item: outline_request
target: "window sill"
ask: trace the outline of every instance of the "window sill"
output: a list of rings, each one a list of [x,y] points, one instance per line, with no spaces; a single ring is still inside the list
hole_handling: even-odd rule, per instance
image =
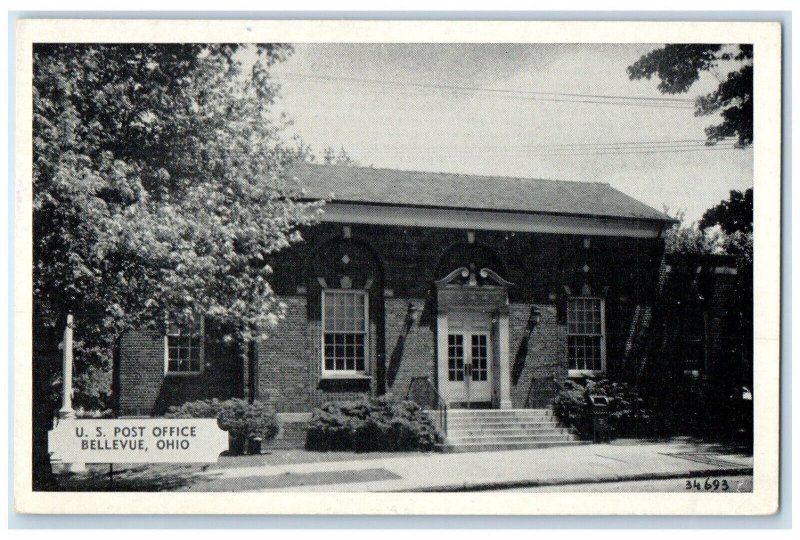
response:
[[[197,377],[203,374],[202,370],[197,372],[166,372],[164,376],[167,378],[178,377],[176,378],[191,377]]]
[[[594,377],[606,374],[604,370],[574,370],[570,369],[572,370],[568,370],[568,378],[577,378]]]
[[[371,379],[371,375],[364,373],[344,373],[340,374],[328,373],[323,373],[320,380],[332,380],[336,381],[347,380],[367,380]]]
[[[367,374],[351,373],[346,374],[323,374],[320,379],[318,384],[320,389],[333,392],[368,392],[372,385],[372,377]]]

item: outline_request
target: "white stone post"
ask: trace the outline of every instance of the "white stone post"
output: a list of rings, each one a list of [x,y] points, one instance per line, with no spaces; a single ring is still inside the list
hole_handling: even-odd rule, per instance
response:
[[[437,353],[438,391],[443,400],[447,401],[450,397],[445,387],[448,375],[448,318],[446,313],[439,313],[437,316]]]
[[[68,314],[63,338],[63,342],[62,389],[62,406],[59,412],[59,419],[71,419],[75,418],[75,413],[72,406],[73,380],[73,314]],[[61,470],[74,473],[86,471],[86,467],[85,463],[65,463],[61,466]]]
[[[68,314],[63,340],[62,393],[63,391],[62,402],[62,406],[59,412],[59,418],[64,419],[74,418],[75,414],[72,406],[73,362],[73,314]]]
[[[499,409],[509,409],[513,407],[511,397],[511,366],[510,349],[509,345],[510,341],[510,318],[507,308],[498,313],[499,357]]]

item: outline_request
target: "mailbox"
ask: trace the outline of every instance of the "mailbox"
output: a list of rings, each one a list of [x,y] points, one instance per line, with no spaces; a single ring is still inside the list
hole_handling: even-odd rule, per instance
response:
[[[608,409],[609,401],[608,397],[601,395],[590,395],[588,404],[590,411],[592,421],[593,433],[593,440],[596,443],[602,440],[610,441],[610,430],[608,414]]]

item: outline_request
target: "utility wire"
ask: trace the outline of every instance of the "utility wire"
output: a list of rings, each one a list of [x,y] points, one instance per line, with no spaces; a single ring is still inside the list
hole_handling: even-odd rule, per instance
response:
[[[513,148],[534,150],[539,149],[568,150],[601,149],[605,150],[626,149],[644,149],[698,147],[712,148],[726,144],[726,140],[721,140],[716,143],[709,143],[704,139],[687,139],[683,140],[641,141],[627,141],[600,143],[572,143],[550,144],[512,145],[477,145],[437,146],[433,148],[426,146],[411,147],[405,146],[402,150],[426,152],[433,152],[450,149],[461,150],[471,150],[508,149]],[[363,147],[361,150],[381,152],[383,147]]]
[[[383,80],[296,73],[287,72],[274,75],[273,79],[307,79],[331,82],[340,82],[384,86],[395,86],[412,89],[446,91],[465,93],[479,93],[498,94],[502,97],[532,101],[540,101],[597,104],[635,106],[678,109],[694,109],[694,100],[686,98],[652,97],[573,93],[546,92],[478,87],[433,84],[402,81]]]
[[[591,149],[572,151],[567,150],[559,151],[526,151],[520,148],[499,149],[495,152],[487,153],[502,153],[508,155],[514,155],[536,157],[561,157],[584,156],[617,155],[644,155],[665,153],[682,154],[680,153],[723,151],[740,149],[737,145],[707,147],[703,146],[691,147],[657,148],[649,149],[643,148],[629,149]],[[407,151],[374,151],[369,153],[379,155],[419,155],[420,151],[411,150]],[[423,152],[429,154],[444,153],[456,154],[475,153],[477,150],[464,150]]]
[[[573,93],[548,92],[508,89],[446,85],[385,80],[356,78],[327,75],[306,74],[286,72],[278,75],[278,77],[290,77],[345,81],[385,85],[394,85],[419,87],[436,89],[457,90],[520,94],[559,96],[615,99],[636,100],[643,100],[683,102],[693,104],[694,100],[690,98],[681,98],[613,95]]]

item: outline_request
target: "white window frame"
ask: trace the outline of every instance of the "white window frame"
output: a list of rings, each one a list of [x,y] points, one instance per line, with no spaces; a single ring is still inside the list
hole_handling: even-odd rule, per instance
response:
[[[320,357],[322,378],[365,378],[369,376],[369,354],[370,348],[369,333],[370,327],[369,316],[369,300],[368,291],[357,289],[343,289],[323,288],[321,296],[321,328],[320,337],[321,355]],[[364,299],[364,370],[348,370],[326,369],[325,362],[325,337],[326,333],[325,324],[325,303],[326,295],[330,293],[335,294],[342,293],[354,295],[361,295]],[[357,332],[340,332],[343,333],[359,333]]]
[[[171,335],[175,337],[175,334],[170,334],[169,331],[170,326],[168,317],[166,320],[166,329],[163,340],[164,356],[164,375],[170,377],[197,376],[203,373],[205,365],[205,334],[204,317],[200,315],[200,336],[199,359],[199,366],[198,370],[184,371],[171,371],[169,368],[169,339]]]
[[[605,304],[605,299],[598,296],[568,296],[567,313],[567,352],[569,349],[569,342],[570,336],[580,334],[571,334],[569,328],[570,306],[570,302],[574,300],[599,300],[600,304],[600,322],[601,326],[600,343],[600,352],[601,370],[581,369],[573,369],[569,368],[570,360],[569,351],[567,355],[568,371],[568,377],[576,377],[593,376],[605,373],[606,369],[606,327]]]

